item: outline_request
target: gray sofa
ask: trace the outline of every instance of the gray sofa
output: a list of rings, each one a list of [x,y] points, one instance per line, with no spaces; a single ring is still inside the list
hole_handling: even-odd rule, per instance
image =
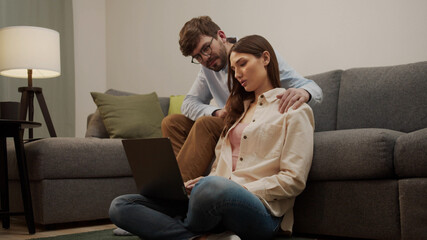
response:
[[[427,61],[405,65],[332,71],[307,77],[317,82],[324,91],[324,102],[313,109],[316,123],[314,158],[306,190],[296,199],[294,233],[377,239],[420,239],[427,236]],[[87,138],[48,138],[26,144],[26,150],[36,223],[47,224],[103,219],[108,218],[108,210],[111,200],[118,195],[135,192],[135,185],[121,143],[120,139],[109,139],[98,112],[89,117]],[[12,148],[9,152],[10,191],[12,208],[21,208],[21,204],[17,170]],[[165,115],[168,108],[168,98],[159,98]],[[111,94],[123,94],[111,90]]]

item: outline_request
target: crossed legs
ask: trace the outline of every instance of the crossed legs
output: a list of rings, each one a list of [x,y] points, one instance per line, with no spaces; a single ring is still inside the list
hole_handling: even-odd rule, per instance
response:
[[[253,240],[271,239],[279,227],[282,218],[272,216],[258,198],[238,184],[226,178],[214,176],[209,176],[200,180],[192,191],[188,205],[181,202],[149,199],[139,194],[124,195],[114,199],[111,205],[109,215],[114,224],[134,234],[147,239],[187,239],[219,229],[226,229],[235,233],[244,240]]]

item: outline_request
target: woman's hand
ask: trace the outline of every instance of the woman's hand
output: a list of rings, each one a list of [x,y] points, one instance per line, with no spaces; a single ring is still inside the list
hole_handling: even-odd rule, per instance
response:
[[[192,190],[197,183],[197,182],[203,178],[205,177],[199,177],[191,180],[188,180],[188,181],[184,183],[184,185],[188,195],[190,195]]]

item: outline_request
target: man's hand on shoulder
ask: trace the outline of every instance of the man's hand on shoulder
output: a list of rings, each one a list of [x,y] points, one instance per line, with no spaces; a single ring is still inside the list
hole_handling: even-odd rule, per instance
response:
[[[214,112],[212,115],[218,117],[225,118],[225,117],[227,114],[226,110],[224,109],[219,109],[215,111]]]
[[[292,106],[294,110],[295,109],[299,108],[303,103],[307,103],[308,102],[310,98],[310,94],[304,89],[300,88],[290,88],[286,90],[283,93],[276,96],[280,100],[279,105],[279,112],[282,113],[287,112]]]

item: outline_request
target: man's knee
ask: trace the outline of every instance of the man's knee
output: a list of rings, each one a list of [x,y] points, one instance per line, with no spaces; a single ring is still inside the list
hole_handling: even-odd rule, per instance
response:
[[[188,121],[186,116],[182,114],[170,114],[172,115],[167,115],[167,116],[163,118],[161,125],[162,129],[165,127],[165,128],[169,128],[169,127],[185,121]]]
[[[194,121],[193,121],[182,114],[171,114],[173,115],[169,115],[164,118],[163,119],[161,125],[162,132],[165,137],[169,137],[169,133],[182,132],[189,132],[194,123]]]
[[[210,133],[216,133],[221,132],[223,127],[224,127],[223,119],[218,117],[204,116],[202,116],[196,120],[193,127],[200,130],[212,132]]]

